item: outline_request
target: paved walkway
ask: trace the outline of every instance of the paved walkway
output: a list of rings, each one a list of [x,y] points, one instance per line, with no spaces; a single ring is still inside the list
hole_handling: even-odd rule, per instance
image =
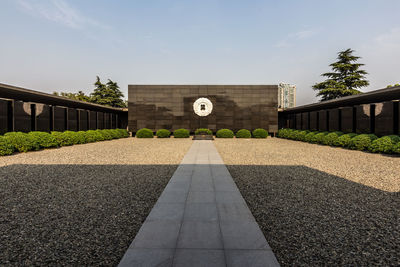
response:
[[[200,266],[279,266],[279,265],[264,236],[246,204],[216,149],[212,141],[195,141],[191,147],[155,205],[118,266],[187,266],[191,267]]]

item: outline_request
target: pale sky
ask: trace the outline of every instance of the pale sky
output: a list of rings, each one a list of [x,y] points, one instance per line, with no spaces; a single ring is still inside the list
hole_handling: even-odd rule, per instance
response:
[[[380,89],[400,81],[400,0],[337,0],[325,1],[317,0],[253,1],[231,0],[222,1],[201,0],[197,1],[181,0],[114,1],[96,0],[0,0],[0,82],[50,93],[54,91],[76,92],[81,90],[87,93],[92,91],[97,74],[105,81],[109,78],[118,83],[127,98],[127,84],[274,84],[285,82],[297,85],[297,105],[316,102],[312,85],[323,80],[320,74],[330,70],[328,65],[336,60],[337,52],[350,48],[354,49],[369,73],[367,77],[371,84],[365,91]]]

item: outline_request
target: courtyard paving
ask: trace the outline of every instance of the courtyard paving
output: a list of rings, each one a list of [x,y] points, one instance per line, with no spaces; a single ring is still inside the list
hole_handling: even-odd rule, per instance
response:
[[[265,238],[218,153],[212,141],[194,141],[192,146],[187,153],[144,223],[118,266],[261,266],[279,266],[274,255]]]

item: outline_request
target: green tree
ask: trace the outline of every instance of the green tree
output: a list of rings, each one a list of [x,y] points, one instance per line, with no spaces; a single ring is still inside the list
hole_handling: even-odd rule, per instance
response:
[[[91,100],[93,103],[110,106],[113,107],[126,107],[125,103],[123,99],[124,95],[123,94],[119,89],[117,82],[113,82],[112,80],[108,79],[108,82],[105,84],[101,83],[101,81],[99,77],[97,75],[97,79],[95,83],[94,82],[95,88],[92,94],[91,95]]]
[[[317,96],[321,97],[321,101],[324,101],[362,93],[358,89],[369,85],[369,82],[365,79],[365,75],[369,74],[364,70],[362,70],[359,68],[365,64],[355,63],[361,57],[353,56],[354,50],[348,49],[338,53],[337,62],[330,64],[332,68],[333,72],[325,73],[321,75],[328,78],[323,82],[315,84],[313,87],[314,90],[318,91]]]
[[[75,100],[83,101],[87,102],[91,102],[91,97],[87,95],[83,92],[82,91],[78,91],[78,93],[71,93],[63,92],[57,93],[59,92],[53,92],[53,95],[60,96]]]

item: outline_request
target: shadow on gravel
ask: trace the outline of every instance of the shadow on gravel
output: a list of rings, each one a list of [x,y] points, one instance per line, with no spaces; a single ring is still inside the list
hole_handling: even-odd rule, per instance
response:
[[[0,168],[0,266],[9,265],[36,265],[113,266],[117,265],[178,165],[11,165]]]
[[[229,170],[278,259],[282,266],[341,266],[345,265],[356,266],[376,265],[383,266],[400,266],[400,194],[383,191],[360,184],[304,166],[247,166],[229,165]]]

